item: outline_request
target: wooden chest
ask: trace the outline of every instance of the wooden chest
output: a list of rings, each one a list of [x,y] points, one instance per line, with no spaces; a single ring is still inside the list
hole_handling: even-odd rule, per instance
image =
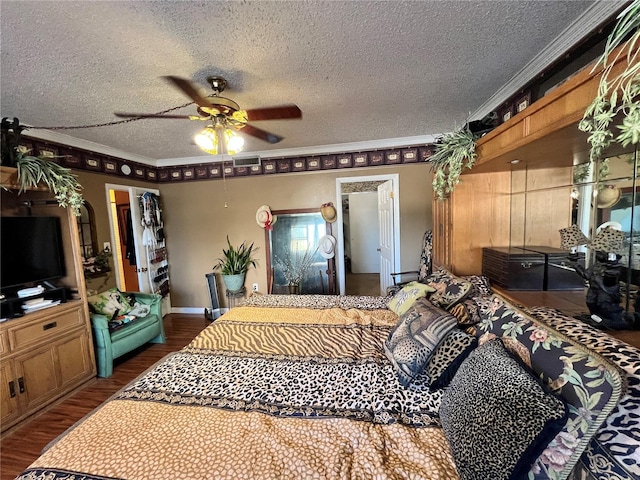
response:
[[[558,248],[542,246],[527,246],[526,249],[545,255],[545,268],[543,284],[543,290],[555,291],[570,290],[582,290],[585,286],[585,280],[574,270],[575,263],[568,258],[568,252]],[[584,253],[580,253],[577,261],[584,266]]]
[[[483,248],[482,274],[489,278],[492,283],[508,290],[544,290],[545,254],[516,247],[494,247],[492,248]]]

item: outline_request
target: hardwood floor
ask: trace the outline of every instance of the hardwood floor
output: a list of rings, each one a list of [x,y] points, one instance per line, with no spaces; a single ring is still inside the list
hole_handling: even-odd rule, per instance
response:
[[[167,339],[167,344],[149,344],[116,361],[113,375],[108,378],[97,378],[65,399],[50,407],[27,423],[22,424],[2,436],[0,447],[0,479],[5,480],[13,479],[26,468],[38,457],[45,446],[77,421],[102,403],[141,373],[166,355],[179,349],[186,345],[203,329],[210,324],[202,315],[171,314],[164,317],[164,326]]]

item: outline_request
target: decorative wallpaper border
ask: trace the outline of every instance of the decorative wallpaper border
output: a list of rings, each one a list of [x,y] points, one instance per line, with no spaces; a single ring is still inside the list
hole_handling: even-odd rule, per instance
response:
[[[309,171],[323,171],[337,169],[370,167],[388,165],[397,165],[427,162],[434,152],[434,144],[391,148],[391,149],[364,151],[325,155],[312,155],[295,157],[262,159],[261,165],[234,167],[232,161],[194,164],[181,166],[155,167],[98,153],[30,138],[23,135],[20,148],[29,151],[35,155],[49,156],[54,161],[65,167],[124,178],[132,178],[157,183],[166,183],[211,180],[256,175],[267,175]]]

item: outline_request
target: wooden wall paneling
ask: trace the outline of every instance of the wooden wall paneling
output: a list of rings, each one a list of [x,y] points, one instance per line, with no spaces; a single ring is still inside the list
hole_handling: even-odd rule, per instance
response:
[[[475,169],[487,164],[486,169],[506,169],[508,161],[514,158],[525,157],[530,163],[554,161],[559,165],[561,160],[539,154],[539,148],[552,154],[564,151],[569,154],[565,158],[571,159],[573,154],[586,151],[585,135],[577,129],[577,123],[582,117],[585,110],[595,96],[600,78],[600,72],[592,74],[592,64],[584,68],[555,89],[477,141],[476,151],[478,155]],[[611,79],[622,72],[626,66],[627,60],[626,55],[620,55],[611,72]],[[561,142],[557,145],[554,140]]]
[[[510,193],[511,173],[507,171],[488,174],[474,175],[466,175],[461,183],[457,185],[452,197],[451,223],[453,228],[451,256],[451,266],[454,273],[458,275],[480,274],[482,270],[482,248],[494,246],[508,246],[510,239]]]
[[[571,214],[572,202],[571,198],[572,182],[572,167],[559,167],[558,168],[530,169],[527,173],[526,205],[524,206],[526,217],[524,229],[525,233],[525,239],[524,246],[545,246],[560,247],[560,240],[559,229],[568,227],[571,223]]]
[[[451,270],[451,235],[452,231],[451,220],[451,200],[447,198],[443,200],[439,200],[434,196],[432,209],[433,215],[433,264],[437,266],[441,266],[447,269]]]

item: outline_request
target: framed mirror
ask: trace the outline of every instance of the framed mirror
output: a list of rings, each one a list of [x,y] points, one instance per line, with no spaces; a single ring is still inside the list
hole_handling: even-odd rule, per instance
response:
[[[276,219],[272,224],[270,230],[265,230],[265,237],[268,283],[268,292],[276,294],[335,294],[335,250],[326,237],[330,232],[330,224],[325,221],[318,209],[297,209],[293,210],[275,210],[271,212]]]

